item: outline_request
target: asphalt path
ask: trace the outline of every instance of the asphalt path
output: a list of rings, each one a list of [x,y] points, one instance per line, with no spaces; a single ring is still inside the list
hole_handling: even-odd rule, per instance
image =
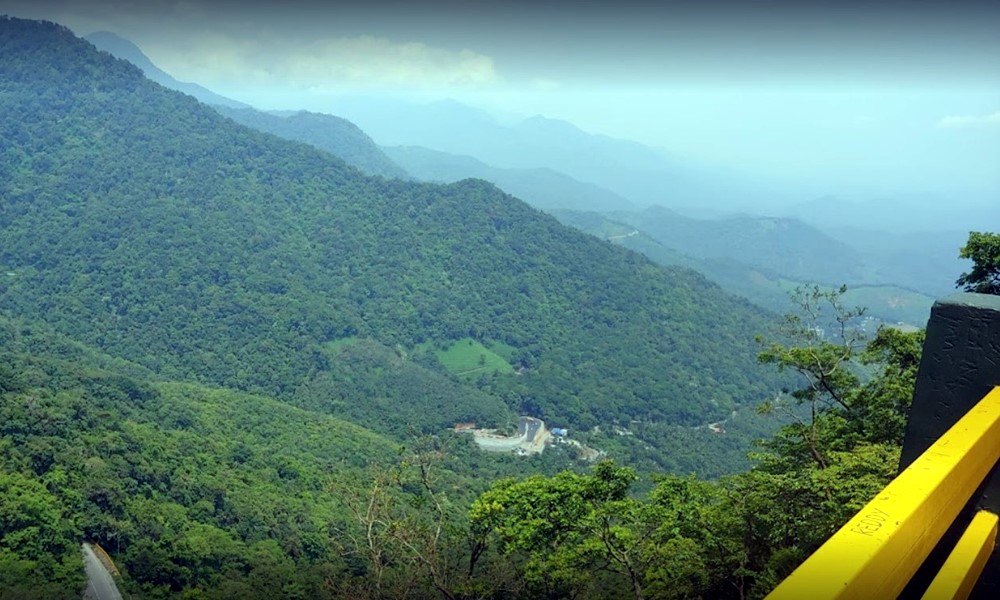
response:
[[[533,419],[528,421],[524,438],[526,442],[530,444],[533,443],[542,423],[540,420]]]
[[[122,600],[122,597],[111,575],[88,544],[83,544],[82,546],[85,569],[88,580],[84,596],[88,600]]]

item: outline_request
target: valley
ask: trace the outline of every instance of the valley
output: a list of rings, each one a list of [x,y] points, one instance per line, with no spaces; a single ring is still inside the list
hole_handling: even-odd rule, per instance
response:
[[[834,216],[835,204],[779,194],[753,174],[649,144],[588,131],[563,118],[488,110],[454,100],[422,100],[386,92],[377,103],[338,91],[326,105],[268,106],[232,98],[157,67],[160,56],[191,66],[193,58],[102,30],[86,35],[57,23],[0,15],[0,519],[0,598],[278,598],[613,599],[762,597],[894,474],[931,303],[954,289],[975,243],[991,244],[945,219],[936,230],[893,229],[889,213],[858,202],[856,217]],[[330,45],[359,63],[350,78],[377,69],[365,55],[390,46],[395,77],[404,77],[419,58],[441,69],[495,68],[475,54],[362,35]],[[253,75],[261,81],[330,69],[335,57],[282,67],[263,53]],[[237,77],[241,50],[220,36],[217,60]],[[273,91],[306,99],[325,83]],[[969,215],[991,218],[997,208],[987,203]]]

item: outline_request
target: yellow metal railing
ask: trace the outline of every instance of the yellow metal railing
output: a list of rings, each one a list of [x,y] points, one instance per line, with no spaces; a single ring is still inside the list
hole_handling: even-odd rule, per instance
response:
[[[768,596],[769,600],[872,598],[897,598],[1000,458],[1000,386],[988,394],[835,534]],[[982,511],[972,522],[927,591],[924,599],[963,598],[968,596],[993,549],[997,530],[997,516]]]

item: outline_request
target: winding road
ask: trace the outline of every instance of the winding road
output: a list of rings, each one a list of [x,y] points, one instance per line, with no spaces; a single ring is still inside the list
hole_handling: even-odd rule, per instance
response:
[[[84,543],[82,546],[84,563],[88,581],[84,596],[85,600],[122,600],[122,596],[117,587],[112,575],[105,567],[89,544]]]

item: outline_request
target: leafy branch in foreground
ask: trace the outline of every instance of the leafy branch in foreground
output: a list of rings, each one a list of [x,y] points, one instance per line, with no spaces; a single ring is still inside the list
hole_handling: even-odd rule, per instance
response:
[[[924,336],[923,331],[907,332],[882,326],[870,340],[866,337],[858,322],[865,312],[864,308],[848,308],[841,302],[847,286],[829,292],[814,286],[796,289],[794,298],[802,310],[799,314],[785,316],[781,332],[788,343],[770,342],[758,355],[759,362],[777,365],[779,370],[791,370],[802,376],[803,386],[790,392],[793,404],[779,400],[762,405],[762,412],[782,411],[792,422],[764,445],[788,460],[813,461],[821,468],[828,466],[828,452],[850,451],[859,443],[900,445],[903,436]]]
[[[796,444],[800,454],[804,453],[821,467],[827,466],[826,449],[832,445],[844,416],[852,412],[853,391],[861,384],[856,370],[852,368],[852,362],[865,344],[865,335],[856,323],[865,313],[865,308],[847,308],[841,300],[848,287],[842,286],[836,290],[823,290],[818,285],[795,288],[792,297],[800,312],[786,315],[779,330],[783,339],[790,340],[790,344],[772,341],[758,354],[758,361],[765,364],[775,364],[780,371],[791,370],[802,376],[803,385],[789,393],[797,405],[808,405],[808,416],[778,400],[761,405],[761,412],[783,411],[795,422],[784,429],[785,435],[778,438],[783,443],[794,442],[783,450],[788,454]],[[759,335],[756,341],[764,343]]]
[[[974,264],[970,271],[961,275],[956,282],[956,286],[964,286],[965,291],[979,293],[1000,295],[1000,234],[981,232],[970,232],[966,245],[960,249],[960,258],[971,259]]]

